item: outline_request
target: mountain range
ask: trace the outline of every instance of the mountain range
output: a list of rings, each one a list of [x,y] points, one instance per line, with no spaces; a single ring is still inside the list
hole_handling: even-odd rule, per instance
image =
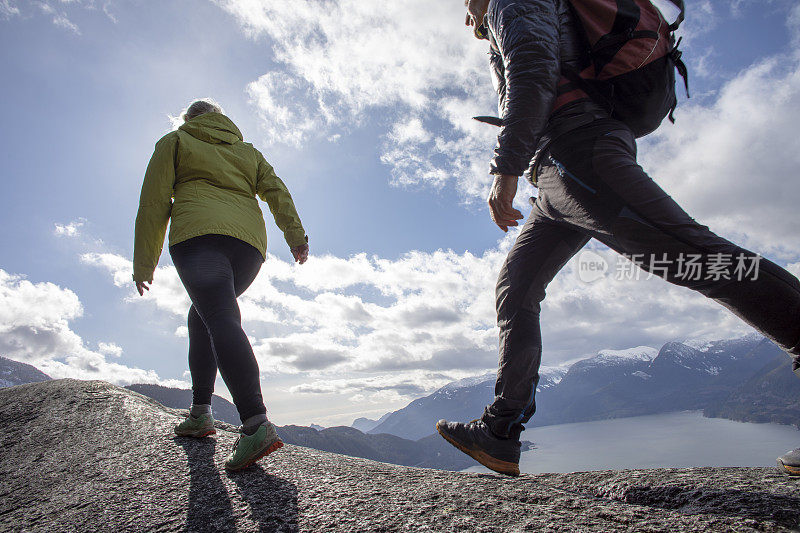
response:
[[[536,394],[537,411],[527,427],[532,427],[689,410],[703,410],[705,415],[743,421],[800,424],[800,382],[791,371],[791,360],[775,345],[760,335],[751,334],[741,338],[703,342],[668,342],[658,350],[644,346],[621,351],[603,350],[593,357],[579,361],[566,368],[543,368]],[[479,417],[493,397],[494,374],[450,384],[425,397],[414,400],[404,408],[389,414],[367,433],[388,433],[418,439],[431,434],[438,418],[466,421]]]
[[[437,436],[416,441],[389,434],[367,434],[355,428],[344,426],[325,428],[315,425],[310,427],[293,425],[276,426],[279,435],[285,443],[308,447],[324,451],[407,466],[416,466],[450,470],[461,470],[473,464],[470,459]],[[124,387],[156,400],[164,406],[179,409],[186,409],[192,403],[192,390],[172,388],[150,384],[135,384]],[[213,395],[212,400],[212,410],[216,419],[234,425],[239,425],[240,421],[236,407],[226,399]]]
[[[528,427],[541,426],[689,410],[703,410],[705,416],[752,422],[769,422],[798,425],[800,421],[800,382],[791,371],[790,359],[775,345],[759,335],[749,335],[741,338],[706,342],[668,342],[658,350],[645,346],[622,350],[602,350],[596,355],[565,367],[541,369],[536,398],[537,410]],[[361,418],[354,421],[354,427],[282,426],[277,429],[284,442],[331,452],[404,465],[459,470],[471,465],[472,461],[435,434],[435,422],[441,418],[466,421],[479,417],[484,407],[493,398],[495,374],[490,373],[453,382],[424,397],[416,399],[400,410],[388,413],[376,420]],[[48,376],[30,365],[0,357],[0,387],[51,380]],[[186,409],[191,403],[191,391],[148,384],[133,384],[125,388],[154,399],[167,407]],[[233,404],[216,395],[211,399],[215,418],[233,425],[239,425],[238,412]],[[530,449],[531,443],[526,442],[523,449]]]

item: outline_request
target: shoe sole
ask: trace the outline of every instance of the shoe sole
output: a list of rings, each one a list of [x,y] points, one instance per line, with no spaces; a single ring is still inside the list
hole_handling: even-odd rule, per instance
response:
[[[777,461],[778,467],[781,471],[790,476],[800,476],[800,467],[792,466],[787,465],[779,459]]]
[[[438,433],[449,443],[464,453],[470,456],[481,464],[494,471],[508,476],[517,477],[520,473],[518,464],[500,460],[488,455],[485,451],[468,448],[444,433],[437,424],[436,428]]]
[[[238,471],[246,468],[252,465],[259,460],[264,457],[270,454],[284,446],[284,443],[278,439],[271,444],[266,448],[260,452],[257,453],[252,459],[245,463],[241,466],[235,467],[230,467],[226,465],[225,468],[229,471]]]
[[[194,431],[187,433],[178,433],[176,430],[175,434],[180,437],[193,437],[197,439],[200,439],[204,437],[215,434],[217,430],[213,428],[209,429],[205,429],[199,432]]]
[[[179,433],[178,431],[174,431],[177,436],[185,437],[202,438],[216,433],[216,430],[213,428],[209,430],[205,430],[201,432],[197,432]]]

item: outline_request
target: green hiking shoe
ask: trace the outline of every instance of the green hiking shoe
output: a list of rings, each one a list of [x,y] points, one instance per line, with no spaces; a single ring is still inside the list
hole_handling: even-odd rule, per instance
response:
[[[247,435],[241,432],[234,445],[233,450],[227,458],[225,462],[225,468],[231,471],[235,471],[243,469],[251,465],[261,458],[269,454],[282,447],[283,443],[279,438],[273,424],[268,421],[258,427],[260,428],[252,435]]]
[[[182,422],[174,427],[175,434],[179,436],[196,437],[198,438],[207,436],[216,433],[214,426],[214,417],[210,414],[203,414],[196,418],[190,415]]]

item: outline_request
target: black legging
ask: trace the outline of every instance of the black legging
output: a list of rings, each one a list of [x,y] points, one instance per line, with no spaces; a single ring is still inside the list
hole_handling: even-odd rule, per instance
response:
[[[210,404],[218,368],[243,421],[252,416],[266,412],[261,393],[258,365],[248,339],[241,326],[241,318],[237,299],[255,279],[264,260],[260,252],[253,246],[241,240],[225,235],[210,234],[192,238],[169,247],[169,251],[179,276],[192,302],[188,317],[189,347],[189,367],[192,376],[193,404]]]

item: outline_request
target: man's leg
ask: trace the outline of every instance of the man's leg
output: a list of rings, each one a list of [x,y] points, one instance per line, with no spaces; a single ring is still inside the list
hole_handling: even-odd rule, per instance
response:
[[[690,288],[718,302],[770,339],[797,360],[800,355],[800,280],[779,266],[717,235],[693,219],[662,189],[650,178],[636,162],[635,140],[629,130],[615,130],[601,137],[595,142],[592,164],[596,176],[618,200],[616,217],[610,218],[604,233],[595,236],[615,250],[626,255],[646,271],[651,271],[672,283]]]
[[[559,170],[556,189],[544,211],[565,215],[563,219],[627,256],[643,269],[658,275],[672,283],[690,288],[718,302],[777,344],[794,359],[793,369],[800,377],[800,280],[779,266],[720,237],[693,219],[643,171],[636,161],[636,146],[633,134],[621,123],[604,121],[566,136],[551,145],[548,158]],[[778,462],[783,471],[793,475],[800,475],[800,448],[779,458]]]
[[[530,216],[502,267],[496,288],[498,319],[500,331],[499,368],[494,401],[485,410],[482,418],[466,424],[441,420],[437,424],[437,431],[452,444],[492,470],[512,476],[519,475],[520,444],[519,437],[525,423],[535,411],[534,399],[541,356],[541,337],[539,323],[540,302],[544,299],[546,286],[570,258],[590,239],[580,231],[549,219],[540,208],[538,199]]]
[[[571,258],[586,244],[590,237],[574,228],[546,218],[536,206],[511,250],[501,270],[496,287],[496,307],[500,331],[499,354],[499,367],[494,400],[485,410],[482,419],[496,436],[518,440],[524,425],[535,412],[535,396],[542,349],[539,316],[547,285]]]

